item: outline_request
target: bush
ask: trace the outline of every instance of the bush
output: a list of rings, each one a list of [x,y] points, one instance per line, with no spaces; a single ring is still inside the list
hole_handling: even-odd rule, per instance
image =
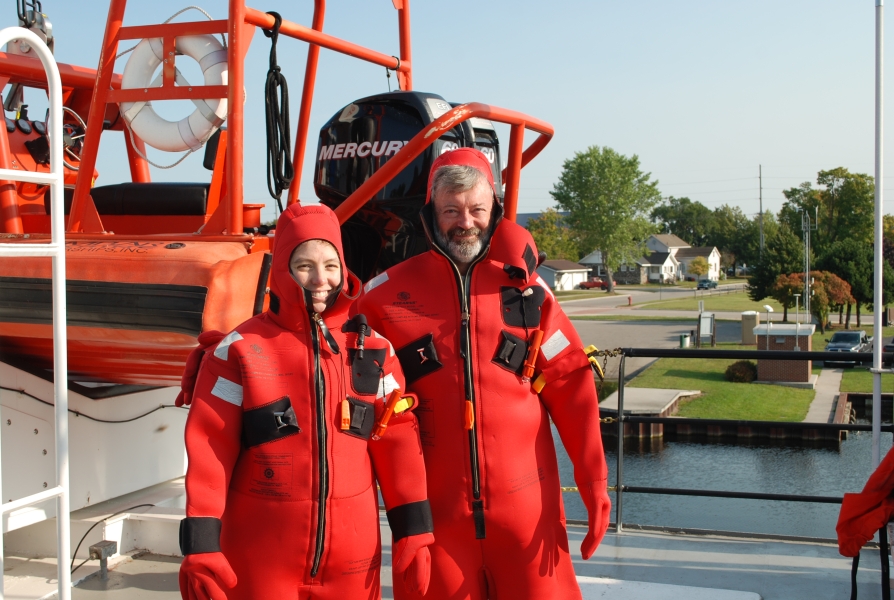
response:
[[[757,378],[757,368],[754,362],[746,360],[741,360],[729,365],[725,372],[725,380],[736,383],[749,383],[753,381]]]

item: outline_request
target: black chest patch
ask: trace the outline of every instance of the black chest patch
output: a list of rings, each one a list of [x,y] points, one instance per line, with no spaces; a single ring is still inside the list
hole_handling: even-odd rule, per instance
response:
[[[288,396],[279,399],[259,407],[243,411],[242,432],[242,444],[248,448],[280,439],[301,432],[296,416]]]
[[[509,326],[535,328],[539,327],[541,319],[541,312],[545,297],[545,290],[539,285],[534,285],[527,288],[501,287],[501,295],[502,315],[504,323]]]
[[[352,385],[358,394],[376,395],[381,380],[387,349],[365,349],[361,359],[357,349],[349,348],[349,359],[351,367]]]
[[[396,355],[403,369],[407,385],[441,368],[442,364],[439,360],[433,341],[433,335],[429,333],[415,340],[396,350]]]
[[[346,400],[349,404],[351,417],[349,430],[341,430],[342,433],[365,440],[369,440],[371,436],[375,419],[375,411],[373,405],[352,397],[348,396]],[[366,357],[366,350],[364,353],[364,360]]]
[[[503,330],[500,335],[498,346],[492,359],[493,362],[501,367],[517,374],[521,376],[524,363],[527,353],[527,343],[523,339]]]

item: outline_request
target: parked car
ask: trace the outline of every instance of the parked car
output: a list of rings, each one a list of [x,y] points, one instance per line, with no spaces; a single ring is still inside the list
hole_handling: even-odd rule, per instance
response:
[[[835,332],[830,340],[826,338],[827,344],[824,351],[831,352],[851,353],[860,352],[871,352],[873,338],[867,336],[865,330],[856,330],[852,331],[843,331]],[[839,364],[844,365],[853,365],[858,364],[853,360],[836,360],[834,361],[826,360],[825,365]]]
[[[717,288],[717,282],[710,280],[702,280],[697,283],[696,289],[701,290],[707,290]]]
[[[882,352],[885,353],[894,353],[894,337],[891,340],[883,345]],[[883,359],[883,366],[888,367],[894,367],[894,360],[890,359]]]
[[[607,285],[605,281],[598,277],[592,277],[587,280],[578,284],[578,289],[605,289]]]

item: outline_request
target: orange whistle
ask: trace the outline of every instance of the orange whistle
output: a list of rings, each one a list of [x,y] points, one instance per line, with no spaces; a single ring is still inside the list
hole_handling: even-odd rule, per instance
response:
[[[340,426],[340,430],[345,431],[349,430],[351,421],[350,408],[350,404],[347,399],[341,401],[340,414],[341,412]]]
[[[527,356],[523,366],[522,377],[522,382],[529,382],[534,373],[536,361],[544,334],[542,330],[538,329],[533,331],[531,343],[529,347]]]
[[[385,434],[387,427],[396,405],[401,398],[401,389],[395,389],[390,394],[385,404],[385,410],[377,422],[372,438],[377,441],[379,439]]]
[[[471,430],[474,424],[475,418],[474,411],[474,407],[471,401],[467,400],[465,403],[465,430]]]

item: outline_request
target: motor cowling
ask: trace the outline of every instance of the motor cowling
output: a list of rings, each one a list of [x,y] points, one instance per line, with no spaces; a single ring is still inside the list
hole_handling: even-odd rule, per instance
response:
[[[475,147],[482,151],[491,162],[496,189],[502,197],[501,166],[498,137],[492,123],[485,119],[474,118],[463,122],[440,137],[378,192],[342,226],[346,265],[364,281],[393,265],[427,250],[427,242],[420,222],[419,211],[424,204],[431,165],[439,154],[461,147]],[[322,203],[335,208],[392,158],[417,134],[456,105],[435,94],[399,91],[372,96],[352,102],[339,111],[322,127],[317,149],[314,181],[315,191]]]

